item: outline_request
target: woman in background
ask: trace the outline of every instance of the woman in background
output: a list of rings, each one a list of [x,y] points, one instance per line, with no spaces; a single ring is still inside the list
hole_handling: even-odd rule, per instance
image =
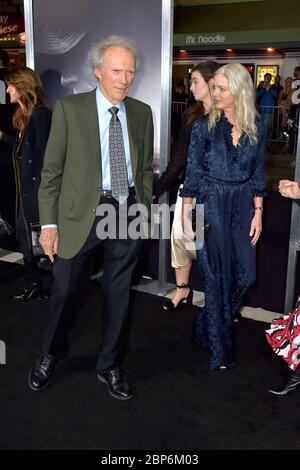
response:
[[[274,322],[273,328],[267,330],[267,337],[269,342],[275,353],[286,361],[290,369],[290,372],[285,384],[280,390],[269,390],[273,395],[284,396],[290,393],[300,386],[300,369],[299,365],[300,361],[299,334],[299,327],[300,317],[299,308],[300,296],[294,310],[289,314],[280,319],[275,319]],[[300,199],[300,190],[299,183],[295,181],[285,180],[280,180],[279,185],[279,191],[282,196],[294,199]]]
[[[290,107],[292,103],[291,97],[294,91],[292,87],[293,79],[293,77],[287,77],[284,82],[284,86],[280,92],[279,94],[278,105],[281,106]]]
[[[292,104],[292,95],[294,91],[292,87],[293,79],[293,77],[287,77],[285,80],[284,84],[284,88],[280,91],[278,101],[278,106],[280,106],[279,111],[279,115],[280,119],[279,124],[281,126],[285,126],[289,117],[289,111]]]
[[[39,276],[38,267],[39,258],[34,256],[32,252],[31,231],[30,223],[39,223],[38,200],[38,192],[45,149],[49,134],[51,123],[51,112],[47,104],[44,90],[39,76],[30,68],[26,67],[7,73],[7,91],[10,96],[11,103],[17,103],[16,110],[13,117],[13,126],[18,131],[13,151],[13,157],[16,186],[16,225],[24,260],[25,280],[22,292],[12,298],[18,301],[26,301],[36,297],[41,300],[43,298]]]
[[[212,99],[210,89],[210,83],[214,73],[219,66],[216,62],[210,61],[206,61],[198,64],[192,69],[190,89],[195,97],[196,104],[190,107],[184,112],[178,138],[176,142],[173,157],[169,162],[167,168],[158,181],[158,186],[154,191],[156,197],[169,190],[179,179],[183,181],[186,167],[188,148],[191,133],[194,122],[200,117],[204,115],[210,110],[212,103]],[[191,305],[193,293],[189,286],[189,278],[192,262],[196,258],[195,249],[187,250],[185,237],[182,231],[182,199],[178,196],[175,209],[171,237],[171,257],[172,267],[175,268],[176,282],[177,287],[176,292],[172,300],[166,299],[163,306],[164,309],[172,311],[180,306],[185,299]]]

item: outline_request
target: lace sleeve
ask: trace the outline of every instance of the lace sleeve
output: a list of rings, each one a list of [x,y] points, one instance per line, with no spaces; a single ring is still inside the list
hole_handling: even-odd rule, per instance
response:
[[[204,148],[204,124],[206,122],[205,118],[201,118],[195,122],[192,130],[188,152],[187,165],[186,170],[186,174],[184,183],[183,187],[180,191],[180,197],[194,197],[198,195],[200,191],[199,184],[199,179],[198,177],[200,169],[200,165],[203,152]]]
[[[266,128],[262,121],[258,126],[258,140],[256,157],[254,173],[250,180],[250,184],[253,197],[263,197],[267,196],[267,192],[265,188],[265,158],[266,148],[265,150],[266,144]]]

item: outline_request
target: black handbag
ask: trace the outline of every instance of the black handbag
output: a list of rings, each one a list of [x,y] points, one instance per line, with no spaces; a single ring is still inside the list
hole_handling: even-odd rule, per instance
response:
[[[39,241],[39,239],[41,231],[41,227],[40,223],[30,223],[31,232],[32,252],[34,256],[40,256],[45,255],[44,251]]]
[[[9,223],[4,219],[0,216],[0,241],[2,241],[6,239],[12,235],[13,233],[13,229]]]

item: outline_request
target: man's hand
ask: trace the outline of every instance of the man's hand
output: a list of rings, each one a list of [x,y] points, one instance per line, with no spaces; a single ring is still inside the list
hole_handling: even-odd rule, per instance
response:
[[[54,255],[56,255],[58,251],[59,239],[59,232],[57,228],[44,228],[41,230],[41,234],[39,240],[42,247],[45,253],[49,258],[53,263],[54,261]]]

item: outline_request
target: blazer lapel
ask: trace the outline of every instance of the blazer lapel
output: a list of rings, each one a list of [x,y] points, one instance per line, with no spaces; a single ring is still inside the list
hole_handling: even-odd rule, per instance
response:
[[[97,164],[100,171],[100,182],[102,182],[102,174],[101,153],[101,149],[99,131],[99,125],[97,108],[96,103],[96,89],[88,94],[86,98],[86,115],[82,117],[85,119],[87,125],[86,127],[88,135],[88,140],[91,151],[91,155],[96,156],[97,160]]]
[[[136,137],[137,133],[137,126],[138,124],[136,120],[134,111],[126,99],[124,101],[126,111],[126,115],[128,131],[129,143],[130,148],[131,162],[134,182],[136,179],[136,175],[138,160],[138,151],[136,141],[137,141]]]

